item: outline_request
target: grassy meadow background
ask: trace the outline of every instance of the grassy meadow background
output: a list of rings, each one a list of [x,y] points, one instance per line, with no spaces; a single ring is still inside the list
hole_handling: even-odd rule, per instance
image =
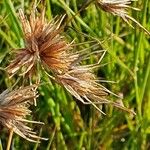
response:
[[[31,125],[33,129],[39,133],[40,135],[50,139],[47,141],[43,141],[39,144],[35,143],[31,143],[14,134],[12,144],[12,150],[50,150],[48,149],[57,150],[150,150],[150,37],[141,30],[134,23],[130,23],[135,27],[134,29],[127,24],[120,18],[104,12],[93,3],[83,10],[77,15],[73,17],[82,7],[85,4],[86,0],[45,0],[46,13],[46,17],[49,21],[56,16],[66,14],[66,20],[67,24],[65,28],[65,33],[70,41],[75,39],[76,43],[82,43],[91,39],[95,39],[101,41],[102,48],[107,50],[107,52],[101,63],[106,65],[97,69],[95,73],[100,77],[109,81],[113,81],[116,83],[103,83],[107,88],[117,94],[123,95],[123,102],[125,106],[132,109],[137,113],[136,117],[111,106],[102,106],[102,110],[108,115],[105,116],[99,113],[94,107],[80,103],[61,87],[52,81],[45,75],[42,76],[43,83],[39,88],[40,95],[37,103],[38,107],[32,106],[31,108],[33,116],[31,119],[44,122],[44,126]],[[1,92],[15,84],[19,76],[14,77],[10,80],[4,68],[9,64],[13,50],[24,46],[22,35],[21,25],[18,16],[18,9],[23,8],[28,17],[32,8],[33,1],[27,0],[0,0],[0,90]],[[140,0],[132,3],[132,6],[139,8],[142,11],[129,10],[129,14],[150,31],[150,4],[149,0]],[[5,150],[8,138],[9,132],[1,126],[0,133],[0,150]],[[89,61],[85,62],[89,64],[95,62],[95,57],[91,56]],[[42,7],[41,2],[38,6],[39,13]],[[22,82],[19,80],[17,85],[21,85]],[[110,95],[109,99],[113,99]]]

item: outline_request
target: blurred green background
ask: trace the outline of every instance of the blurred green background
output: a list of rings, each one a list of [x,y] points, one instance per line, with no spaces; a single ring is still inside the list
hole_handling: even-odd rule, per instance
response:
[[[43,75],[42,78],[43,83],[39,88],[39,92],[40,94],[37,107],[31,106],[33,116],[31,119],[45,122],[40,131],[41,136],[49,138],[49,141],[43,141],[39,144],[35,143],[31,143],[15,135],[13,136],[12,147],[13,150],[38,150],[50,150],[48,149],[57,150],[129,150],[150,150],[150,38],[133,23],[131,23],[135,28],[133,29],[120,18],[104,12],[93,3],[73,17],[83,6],[88,1],[84,0],[45,0],[46,12],[46,18],[50,20],[56,16],[67,14],[66,17],[69,20],[65,29],[68,38],[76,39],[76,43],[87,41],[87,39],[95,39],[102,42],[102,47],[108,51],[101,64],[109,63],[103,67],[100,67],[96,72],[98,76],[110,81],[114,81],[117,83],[110,83],[104,84],[107,88],[117,94],[123,95],[123,102],[126,107],[131,108],[135,111],[137,115],[133,116],[110,106],[102,106],[102,110],[108,115],[105,116],[101,114],[91,106],[80,103],[61,87],[52,81],[50,81],[48,77]],[[28,17],[32,8],[33,1],[27,0],[0,0],[0,90],[1,92],[14,85],[17,80],[17,76],[16,76],[10,80],[7,75],[4,69],[9,63],[13,49],[19,48],[24,46],[20,22],[18,18],[18,9],[23,8]],[[129,14],[150,31],[150,5],[149,0],[132,2],[132,6],[139,8],[142,11],[129,10]],[[0,150],[5,149],[9,134],[6,129],[1,128],[0,137],[1,143]],[[35,125],[31,125],[34,130],[39,132],[40,127]],[[95,62],[93,55],[87,63],[92,63]],[[42,7],[41,2],[38,6],[39,12]],[[73,29],[68,31],[71,26]],[[20,80],[17,84],[21,84]]]

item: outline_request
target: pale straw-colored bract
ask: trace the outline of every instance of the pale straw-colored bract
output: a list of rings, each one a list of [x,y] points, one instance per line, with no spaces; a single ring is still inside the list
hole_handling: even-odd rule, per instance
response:
[[[16,90],[12,91],[8,90],[8,89],[4,91],[4,92],[0,94],[0,124],[7,128],[7,129],[12,130],[17,134],[27,140],[33,142],[39,142],[40,139],[47,140],[44,138],[42,138],[36,135],[36,132],[33,132],[31,128],[27,126],[27,123],[29,123],[44,124],[41,122],[31,121],[26,119],[26,117],[30,115],[31,111],[28,108],[37,96],[36,88],[37,88],[36,86],[32,85],[33,86],[22,87]]]

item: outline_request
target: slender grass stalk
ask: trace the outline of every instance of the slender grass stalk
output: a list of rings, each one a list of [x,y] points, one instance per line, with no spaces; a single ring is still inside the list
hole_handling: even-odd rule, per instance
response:
[[[1,139],[0,140],[0,150],[3,150]]]
[[[95,34],[92,30],[80,17],[77,16],[75,17],[80,24],[85,27],[85,29],[91,33],[92,35],[96,35]],[[66,10],[67,11],[68,11],[74,16],[77,14],[72,10],[71,10],[67,4],[62,0],[59,0],[62,5],[63,5]]]
[[[141,90],[140,99],[143,100],[146,87],[148,83],[148,78],[150,74],[150,59],[149,59],[147,63],[146,71],[143,79],[144,79],[143,82],[143,86],[142,84]],[[150,58],[150,53],[149,52],[148,58]]]
[[[81,150],[84,142],[84,140],[86,137],[86,133],[84,132],[82,132],[80,137],[79,142],[77,146],[77,149],[80,150]]]
[[[13,129],[10,129],[10,131],[8,141],[6,150],[10,150],[12,139],[14,130],[13,132]]]
[[[46,148],[46,150],[50,150],[51,145],[55,135],[56,131],[56,125],[51,135],[50,134],[50,138],[48,144]]]
[[[15,48],[14,49],[18,47],[15,42],[13,42],[10,38],[5,32],[0,29],[0,34],[7,42],[9,44],[11,48]]]
[[[137,111],[138,109],[139,118],[141,121],[141,114],[142,116],[141,112],[142,110],[141,111],[142,103],[142,98],[141,100],[142,96],[140,99],[140,93],[139,89],[138,76],[139,76],[138,74],[139,70],[138,72],[139,65],[140,51],[143,49],[141,49],[143,44],[142,40],[143,38],[143,34],[141,31],[138,36],[138,39],[137,46],[135,46],[135,51],[136,49],[135,54],[135,62],[134,67],[135,81],[135,85],[136,99],[138,106]],[[147,7],[145,6],[148,6],[148,0],[145,0],[144,3],[144,7],[145,5],[142,17],[142,24],[144,24],[146,18],[144,17],[146,17]]]
[[[47,4],[47,15],[49,20],[52,19],[52,13],[51,8],[51,4],[50,0],[46,0]]]
[[[16,11],[11,0],[6,0],[4,1],[5,3],[7,11],[8,10],[10,17],[10,18],[12,22],[12,26],[16,35],[17,35],[17,39],[20,40],[21,38],[21,32],[22,34],[20,23],[18,18],[16,14]]]

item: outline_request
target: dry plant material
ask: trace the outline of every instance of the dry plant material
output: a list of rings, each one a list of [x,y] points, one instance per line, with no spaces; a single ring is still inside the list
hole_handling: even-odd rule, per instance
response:
[[[131,26],[132,26],[129,22],[129,20],[133,21],[135,23],[149,35],[150,35],[150,32],[140,24],[140,23],[130,16],[129,15],[127,10],[129,9],[138,10],[140,9],[133,7],[130,6],[130,5],[132,1],[133,0],[96,0],[97,3],[100,8],[106,12],[110,13],[114,15],[116,15],[120,17]]]
[[[37,96],[36,88],[37,88],[36,86],[32,85],[33,86],[22,87],[16,90],[12,91],[6,90],[2,93],[0,95],[0,124],[2,125],[11,131],[11,130],[20,136],[27,140],[32,142],[36,142],[40,140],[41,139],[45,140],[45,138],[42,138],[36,135],[36,133],[31,130],[33,129],[29,127],[25,124],[29,123],[33,123],[42,124],[44,123],[33,121],[28,120],[27,121],[26,116],[30,115],[31,111],[28,108]]]
[[[128,14],[127,9],[130,8],[135,9],[133,10],[137,10],[139,9],[129,6],[131,4],[131,0],[97,0],[98,5],[105,11],[110,13],[114,15],[120,16],[124,20],[127,22],[128,22],[127,18]]]
[[[108,95],[108,94],[112,94],[116,96],[118,96],[117,95],[113,93],[98,82],[100,82],[96,77],[93,72],[94,67],[98,67],[96,63],[96,65],[79,65],[75,64],[74,66],[71,66],[70,70],[69,70],[63,74],[57,75],[56,79],[61,85],[65,87],[65,89],[69,92],[78,100],[85,104],[90,104],[94,106],[97,110],[104,114],[105,114],[99,107],[99,105],[104,104],[112,105],[126,111],[130,113],[135,114],[133,111],[124,107],[123,104],[117,103],[118,102],[113,102],[107,99]]]
[[[63,29],[59,27],[63,19],[63,17],[56,19],[56,18],[49,22],[46,21],[45,16],[45,10],[43,9],[42,13],[40,16],[36,15],[36,9],[35,7],[31,13],[29,20],[28,20],[21,9],[19,10],[19,14],[22,25],[25,44],[25,48],[19,49],[16,54],[14,59],[7,68],[7,70],[10,76],[11,77],[19,71],[21,71],[21,75],[28,75],[26,74],[33,75],[33,72],[34,73],[38,74],[37,69],[38,64],[42,65],[42,67],[48,68],[52,70],[53,72],[57,73],[61,73],[66,70],[68,70],[68,66],[76,59],[77,55],[72,55],[67,53],[72,49],[71,44],[72,43],[67,43],[64,37],[60,33]]]
[[[25,48],[21,49],[17,53],[15,58],[12,62],[7,68],[8,73],[12,76],[18,72],[21,68],[22,76],[28,73],[32,75],[33,71],[37,70],[36,66],[37,62],[45,69],[47,70],[47,68],[52,71],[54,76],[52,78],[64,87],[76,98],[85,104],[91,104],[98,110],[103,113],[97,105],[106,103],[107,104],[111,104],[122,109],[132,112],[121,105],[117,103],[110,101],[106,99],[108,93],[112,93],[100,84],[96,83],[96,78],[92,71],[94,65],[84,66],[80,65],[83,55],[87,56],[91,55],[86,52],[89,48],[78,51],[76,53],[71,51],[75,51],[76,47],[73,42],[69,43],[66,41],[65,37],[61,35],[62,31],[61,24],[63,17],[55,21],[55,19],[47,23],[45,19],[45,10],[43,10],[41,15],[39,18],[36,14],[36,8],[34,8],[32,12],[29,20],[25,17],[23,12],[21,9],[19,12],[20,17],[23,29],[25,44]],[[94,52],[90,53],[94,55]],[[90,46],[93,47],[95,46]]]

